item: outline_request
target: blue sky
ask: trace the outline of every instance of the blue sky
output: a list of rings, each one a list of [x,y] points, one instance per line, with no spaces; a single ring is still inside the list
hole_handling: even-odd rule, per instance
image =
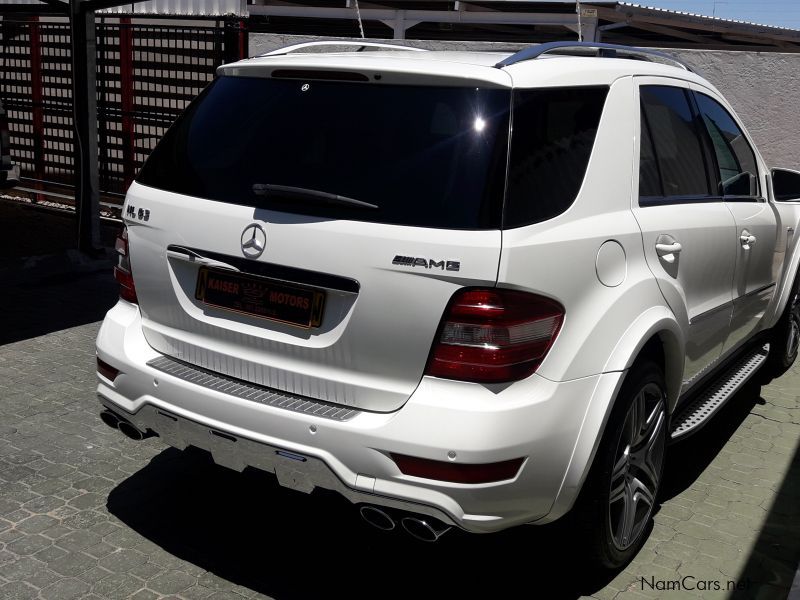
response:
[[[770,25],[774,25],[800,29],[800,0],[625,0],[638,4],[688,12],[731,19],[735,19]]]

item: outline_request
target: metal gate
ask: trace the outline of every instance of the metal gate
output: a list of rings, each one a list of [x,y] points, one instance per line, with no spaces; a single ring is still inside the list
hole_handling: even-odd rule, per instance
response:
[[[209,21],[207,25],[153,24],[131,23],[128,18],[97,19],[97,90],[100,187],[106,209],[120,204],[127,188],[157,141],[190,101],[211,81],[218,66],[247,56],[247,39],[243,21],[236,19]],[[71,42],[69,25],[65,19],[40,20],[34,18],[0,21],[0,96],[8,114],[12,158],[22,169],[23,187],[33,192],[34,200],[73,204],[72,194],[74,154],[72,120]]]

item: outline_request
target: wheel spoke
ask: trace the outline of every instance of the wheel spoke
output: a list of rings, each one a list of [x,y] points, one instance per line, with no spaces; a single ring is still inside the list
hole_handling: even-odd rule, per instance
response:
[[[618,543],[624,546],[629,545],[636,523],[636,501],[634,497],[632,488],[630,484],[626,482],[624,497],[624,510],[621,519],[621,526],[618,535]]]
[[[632,434],[630,439],[631,446],[637,445],[640,441],[642,433],[643,421],[645,419],[646,407],[645,395],[644,390],[641,390],[634,400],[631,407],[631,416]]]
[[[619,478],[625,475],[627,471],[628,461],[628,449],[626,448],[623,452],[621,456],[613,467],[611,475],[611,480],[612,484]]]
[[[661,463],[663,459],[663,430],[665,419],[660,401],[651,417],[644,441],[635,449],[631,451],[630,461],[632,465],[642,472],[653,486],[657,486],[658,482]]]
[[[625,500],[624,499],[626,492],[627,481],[623,478],[617,486],[612,488],[610,492],[609,501],[610,504],[614,504],[621,500]]]
[[[631,490],[632,499],[634,504],[637,504],[643,500],[650,508],[654,505],[654,496],[652,491],[639,479],[634,477],[630,481],[629,486]]]

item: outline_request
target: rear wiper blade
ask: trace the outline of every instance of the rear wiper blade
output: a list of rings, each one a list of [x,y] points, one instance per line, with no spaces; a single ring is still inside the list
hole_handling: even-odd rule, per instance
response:
[[[253,184],[252,189],[255,194],[265,196],[288,197],[295,197],[320,201],[331,204],[335,204],[355,207],[373,209],[379,209],[378,205],[331,193],[307,188],[300,187],[269,184],[258,184]]]

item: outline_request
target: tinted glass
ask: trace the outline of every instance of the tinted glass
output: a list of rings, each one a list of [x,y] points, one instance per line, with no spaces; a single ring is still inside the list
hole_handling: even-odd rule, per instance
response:
[[[362,83],[220,77],[200,96],[171,128],[149,158],[136,180],[145,185],[201,198],[332,218],[459,229],[499,228],[506,158],[510,91],[451,87],[394,86]],[[302,188],[342,196],[377,205],[377,209],[325,203],[319,198],[277,192],[273,186]]]
[[[513,126],[504,227],[515,227],[549,219],[565,211],[574,201],[579,191],[585,175],[608,90],[606,87],[524,90],[514,91]]]
[[[663,196],[663,190],[661,186],[661,179],[649,127],[647,121],[642,113],[641,124],[640,163],[639,180],[639,192],[640,196],[649,197],[659,197]]]
[[[698,105],[714,148],[719,171],[720,193],[724,195],[749,196],[758,196],[758,171],[755,155],[743,133],[726,109],[713,99],[703,94],[696,94]]]
[[[683,89],[663,86],[641,86],[642,116],[652,139],[652,149],[661,179],[662,197],[686,197],[711,195],[701,140],[697,124],[689,103],[689,97]],[[644,144],[641,151],[643,160],[648,161]],[[652,193],[655,188],[651,183],[646,192]],[[643,194],[640,186],[640,194],[646,196],[650,194]]]

